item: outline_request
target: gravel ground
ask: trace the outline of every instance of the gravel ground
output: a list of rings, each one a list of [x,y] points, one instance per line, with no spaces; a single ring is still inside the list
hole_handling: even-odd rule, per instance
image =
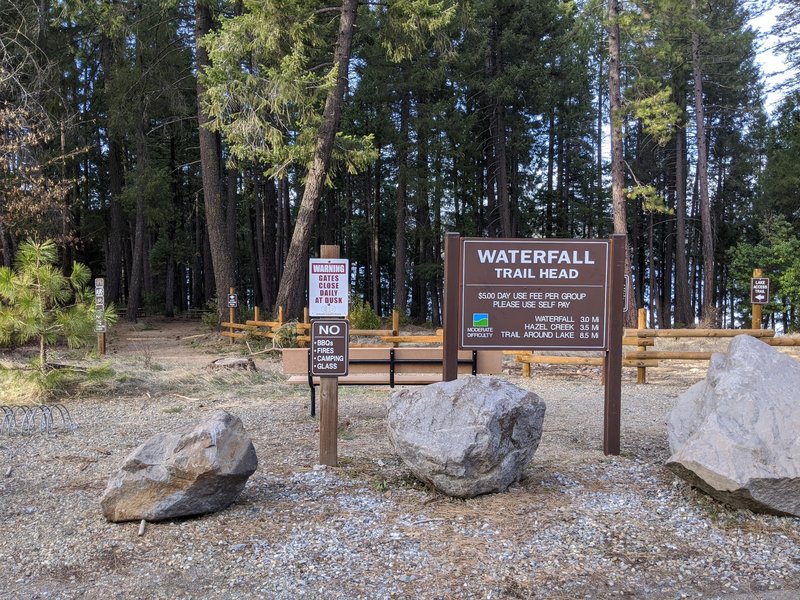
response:
[[[318,424],[308,416],[307,389],[285,386],[274,362],[259,360],[257,374],[207,375],[195,354],[183,364],[146,355],[111,359],[117,376],[104,385],[104,392],[80,395],[65,402],[79,428],[73,433],[59,429],[55,435],[0,434],[0,552],[2,598],[487,598],[760,598],[776,600],[800,597],[800,519],[765,516],[726,507],[685,485],[662,466],[668,455],[665,420],[675,398],[699,376],[687,369],[656,383],[636,386],[628,369],[623,385],[622,456],[602,455],[603,392],[596,370],[571,371],[537,368],[531,380],[507,373],[510,380],[539,394],[547,403],[544,435],[524,480],[508,492],[464,501],[443,497],[418,482],[393,454],[384,433],[387,388],[341,388],[339,468],[317,467]],[[255,444],[260,464],[238,501],[220,514],[149,524],[139,537],[139,523],[112,524],[103,519],[98,499],[121,460],[148,436],[189,423],[204,413],[221,407],[241,417]],[[151,371],[149,378],[121,374],[135,362]]]

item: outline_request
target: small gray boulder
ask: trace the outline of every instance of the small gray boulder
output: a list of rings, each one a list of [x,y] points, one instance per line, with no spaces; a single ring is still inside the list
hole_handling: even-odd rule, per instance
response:
[[[399,456],[418,478],[431,484],[440,491],[450,496],[468,498],[487,493],[505,491],[512,484],[520,480],[540,441],[546,404],[536,395],[499,378],[480,376],[439,383],[412,390],[408,389],[396,392],[391,397],[388,413],[388,430],[390,439]]]
[[[732,340],[727,354],[713,354],[705,380],[694,385],[677,400],[668,421],[670,449],[673,454],[666,465],[682,478],[721,501],[733,506],[773,514],[800,516],[800,376],[800,362],[751,336],[741,335]]]
[[[196,425],[179,430],[155,435],[134,450],[125,460],[118,472],[111,478],[101,499],[103,514],[110,521],[148,520],[153,521],[210,513],[226,508],[236,499],[255,470],[258,462],[252,442],[247,435],[239,418],[225,411],[218,411]]]

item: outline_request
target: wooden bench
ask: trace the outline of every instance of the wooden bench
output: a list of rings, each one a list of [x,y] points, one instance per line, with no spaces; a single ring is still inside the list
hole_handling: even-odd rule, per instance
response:
[[[442,347],[400,347],[358,348],[350,347],[349,352],[349,375],[337,378],[340,385],[361,385],[388,386],[393,388],[397,385],[426,385],[441,381],[443,352]],[[283,373],[289,376],[288,383],[308,385],[310,389],[311,407],[311,414],[315,415],[315,386],[319,385],[319,377],[311,377],[309,364],[310,352],[306,348],[285,348],[283,352]],[[502,353],[496,352],[460,351],[458,357],[458,373],[485,374],[499,374],[502,370]]]

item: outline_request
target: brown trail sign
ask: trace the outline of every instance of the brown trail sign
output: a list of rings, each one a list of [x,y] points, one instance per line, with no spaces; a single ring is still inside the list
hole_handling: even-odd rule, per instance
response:
[[[522,349],[536,348],[586,350],[600,350],[606,347],[606,318],[608,307],[608,241],[558,240],[512,240],[464,239],[462,243],[460,285],[461,324],[459,345],[463,348]]]
[[[456,233],[448,233],[445,242],[445,327],[443,379],[454,380],[453,358],[459,348],[507,350],[528,349],[605,350],[604,370],[605,392],[604,453],[619,454],[620,411],[625,237],[616,235],[607,240],[460,238]]]

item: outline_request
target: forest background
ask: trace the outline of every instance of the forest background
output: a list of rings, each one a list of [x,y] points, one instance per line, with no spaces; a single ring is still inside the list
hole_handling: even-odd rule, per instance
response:
[[[127,318],[135,319],[139,308],[168,315],[211,306],[235,287],[243,304],[269,312],[282,304],[290,317],[300,316],[305,297],[307,259],[322,244],[338,244],[351,262],[351,294],[385,316],[394,306],[414,322],[441,326],[443,233],[454,230],[465,236],[600,238],[626,232],[635,305],[649,308],[650,327],[749,324],[749,284],[754,267],[772,279],[772,297],[764,312],[765,323],[788,331],[800,328],[800,93],[800,0],[750,3],[742,0],[393,0],[331,4],[318,0],[70,0],[0,0],[0,257],[10,267],[25,238],[55,239],[65,274],[77,259],[105,281],[106,302],[127,306]],[[761,41],[748,23],[761,11],[776,8],[775,51],[786,61],[780,103],[767,113],[763,76],[755,57]]]

